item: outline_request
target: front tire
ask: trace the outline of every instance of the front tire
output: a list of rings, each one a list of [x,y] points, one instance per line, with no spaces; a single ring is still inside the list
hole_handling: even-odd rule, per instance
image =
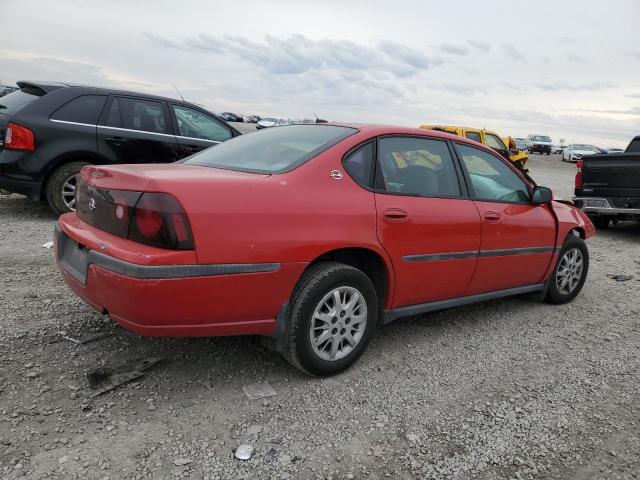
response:
[[[549,281],[549,286],[545,300],[549,303],[556,304],[562,304],[570,302],[576,297],[581,290],[585,282],[587,276],[589,264],[589,254],[587,246],[583,239],[572,233],[568,235],[560,252],[557,263]]]
[[[303,275],[293,293],[290,305],[287,344],[284,356],[296,368],[309,375],[320,376],[335,374],[353,365],[365,350],[377,327],[379,311],[378,297],[373,283],[362,271],[350,266],[334,262],[324,262],[312,266]]]
[[[58,215],[72,211],[75,211],[75,190],[77,181],[77,177],[83,166],[90,165],[86,162],[80,161],[75,161],[63,165],[57,168],[50,176],[47,181],[45,188],[45,192],[47,201],[52,210]]]

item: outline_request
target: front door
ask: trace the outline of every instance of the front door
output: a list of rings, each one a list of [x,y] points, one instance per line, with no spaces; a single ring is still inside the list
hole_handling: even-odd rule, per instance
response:
[[[176,126],[180,157],[183,158],[232,138],[233,134],[231,130],[212,116],[196,109],[176,104],[172,104],[171,109]]]
[[[555,218],[547,205],[536,205],[531,203],[529,189],[525,181],[498,157],[486,151],[467,145],[456,143],[456,149],[466,173],[474,201],[480,215],[482,224],[482,236],[476,272],[466,294],[473,294],[541,283],[554,253],[556,231]]]
[[[173,162],[179,159],[178,144],[172,129],[167,104],[163,101],[120,96],[112,98],[98,126],[97,132],[98,152],[108,159],[110,163],[166,163]]]
[[[474,273],[480,242],[480,221],[478,212],[473,202],[466,197],[460,175],[447,142],[442,140],[419,137],[392,136],[378,139],[378,162],[375,182],[378,238],[392,260],[396,278],[396,284],[393,308],[430,302],[460,296],[464,293]]]

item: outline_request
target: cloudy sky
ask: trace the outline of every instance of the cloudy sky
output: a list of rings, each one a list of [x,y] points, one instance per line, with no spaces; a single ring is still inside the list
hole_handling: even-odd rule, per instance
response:
[[[467,1],[371,0],[272,0],[180,1],[0,0],[3,20],[0,47],[0,81],[9,84],[21,79],[43,79],[109,86],[174,96],[176,85],[185,98],[213,110],[288,117],[312,117],[314,113],[332,120],[385,123],[414,126],[426,123],[458,124],[496,129],[501,135],[524,136],[530,133],[550,134],[555,141],[595,143],[601,146],[625,146],[631,137],[640,133],[640,0]]]

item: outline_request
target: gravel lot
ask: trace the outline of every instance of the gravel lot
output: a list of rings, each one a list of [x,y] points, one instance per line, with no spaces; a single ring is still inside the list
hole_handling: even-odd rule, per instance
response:
[[[0,199],[0,478],[10,478],[261,478],[321,479],[500,478],[639,478],[640,466],[640,225],[621,224],[590,239],[591,267],[585,288],[573,304],[553,307],[521,297],[453,309],[399,321],[381,330],[355,368],[329,379],[307,379],[253,338],[173,339],[139,337],[111,324],[80,301],[65,286],[44,243],[50,240],[55,217],[44,207],[15,194]],[[166,357],[142,379],[91,400],[85,373],[94,366],[117,366],[130,360],[150,356]],[[568,198],[571,194],[575,167],[552,157],[531,156],[532,177]],[[278,395],[249,401],[242,387],[268,381]],[[113,335],[81,346],[65,339],[104,331]],[[256,448],[250,461],[235,460],[234,448],[246,442]],[[633,275],[630,281],[618,282],[608,276],[616,274]]]

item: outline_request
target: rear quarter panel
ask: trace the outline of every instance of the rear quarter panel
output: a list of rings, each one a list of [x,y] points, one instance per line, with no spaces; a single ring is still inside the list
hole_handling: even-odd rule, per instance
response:
[[[189,217],[195,240],[198,263],[215,263],[310,262],[326,252],[339,248],[356,247],[368,248],[379,254],[388,262],[384,251],[379,244],[376,233],[376,215],[374,194],[357,185],[346,172],[341,162],[343,155],[354,146],[370,137],[361,133],[348,138],[291,172],[268,176],[259,175],[239,177],[231,176],[225,181],[211,183],[204,174],[202,180],[185,182],[167,181],[166,185],[150,183],[147,190],[169,191],[178,197]],[[330,172],[336,169],[344,173],[342,180],[332,179]]]

